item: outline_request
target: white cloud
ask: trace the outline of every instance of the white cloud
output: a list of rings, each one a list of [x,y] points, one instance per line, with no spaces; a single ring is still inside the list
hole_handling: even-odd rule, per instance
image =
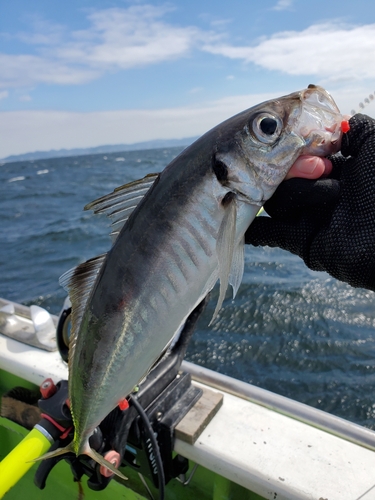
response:
[[[78,41],[72,44],[77,53],[71,52],[68,47],[58,52],[59,56],[74,60],[75,56],[81,57],[80,49],[89,65],[98,66],[110,66],[124,69],[145,64],[151,64],[186,55],[203,35],[196,27],[176,27],[159,20],[166,12],[166,8],[147,5],[137,5],[124,9],[114,8],[94,13],[89,16],[92,26],[90,30],[85,32],[77,32],[72,35]]]
[[[221,44],[214,44],[206,45],[204,49],[209,52],[233,59],[239,59],[249,63],[254,63],[269,70],[276,70],[291,75],[311,75],[330,81],[337,79],[354,79],[358,80],[366,78],[375,79],[375,24],[351,27],[335,23],[313,25],[302,31],[291,31],[281,32],[260,41],[257,45],[247,46],[237,46]]]
[[[279,0],[276,5],[271,9],[274,10],[278,10],[276,11],[286,10],[290,9],[293,3],[293,0]]]
[[[10,155],[40,150],[96,146],[102,144],[109,144],[130,143],[155,139],[172,138],[181,138],[202,134],[225,119],[241,111],[258,103],[273,97],[271,94],[250,95],[231,97],[195,106],[150,110],[125,110],[84,113],[56,111],[36,111],[32,110],[24,111],[0,112],[0,159]]]
[[[283,31],[247,45],[237,46],[223,42],[224,31],[204,31],[195,26],[181,26],[170,23],[165,19],[170,8],[151,5],[134,5],[127,8],[115,8],[93,11],[87,16],[89,27],[83,30],[68,32],[66,28],[38,20],[34,21],[35,32],[14,34],[29,46],[31,53],[14,55],[0,54],[0,88],[25,87],[41,83],[67,85],[83,84],[98,78],[108,71],[119,71],[143,65],[150,65],[188,56],[194,50],[200,50],[249,63],[253,63],[263,68],[296,76],[307,75],[331,82],[337,79],[375,79],[375,24],[359,26],[349,26],[336,22],[313,25],[301,31]],[[293,0],[279,0],[273,8],[278,10],[290,8]]]
[[[17,87],[28,87],[40,83],[60,84],[64,85],[69,84],[80,84],[85,83],[99,76],[99,72],[92,69],[72,67],[65,63],[43,57],[31,55],[9,55],[0,53],[0,65],[1,69],[0,76],[0,88]]]
[[[36,15],[30,15],[26,17],[28,25],[33,27],[33,32],[18,32],[13,35],[6,34],[8,39],[15,38],[27,44],[38,45],[44,45],[49,46],[58,44],[64,41],[65,28],[61,25],[47,21]]]
[[[4,91],[0,91],[0,100],[7,98],[9,96],[9,92],[6,90],[2,90]]]
[[[129,144],[145,140],[189,137],[202,134],[225,119],[243,110],[261,102],[289,93],[296,89],[290,89],[276,95],[272,93],[254,94],[228,97],[199,105],[165,109],[147,110],[128,110],[82,113],[55,111],[26,111],[0,112],[0,159],[15,153],[19,154],[39,150],[97,146],[105,144]],[[368,93],[368,89],[354,86],[343,91],[332,91],[333,96],[343,113],[349,113]],[[375,102],[365,109],[366,114],[374,115]]]
[[[45,23],[37,22],[37,27],[42,33],[21,33],[16,36],[35,50],[37,54],[26,54],[14,55],[0,54],[0,87],[22,87],[39,83],[62,84],[82,84],[99,77],[107,71],[120,70],[138,66],[153,64],[186,56],[196,45],[215,41],[217,36],[200,30],[194,26],[180,27],[164,22],[161,18],[167,14],[168,8],[149,5],[135,5],[126,9],[112,8],[98,11],[88,14],[89,28],[69,33],[59,26],[54,30]]]

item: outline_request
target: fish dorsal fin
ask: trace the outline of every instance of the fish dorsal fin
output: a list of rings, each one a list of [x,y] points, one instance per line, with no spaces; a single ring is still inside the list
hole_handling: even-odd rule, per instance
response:
[[[111,234],[112,244],[116,239],[123,226],[133,211],[144,197],[157,178],[159,174],[149,174],[143,178],[116,188],[113,192],[93,201],[85,206],[83,210],[93,210],[95,214],[105,213],[112,221],[111,226],[112,230]]]
[[[216,246],[219,268],[220,289],[218,301],[212,318],[210,324],[211,325],[218,313],[224,300],[231,273],[234,251],[237,211],[236,203],[235,199],[232,199],[226,208],[224,216],[219,229]]]
[[[72,321],[72,326],[69,347],[69,365],[73,355],[76,339],[88,299],[91,293],[93,287],[107,254],[103,254],[81,264],[76,267],[69,270],[62,275],[59,280],[60,285],[68,292],[71,303],[72,309],[71,317]]]

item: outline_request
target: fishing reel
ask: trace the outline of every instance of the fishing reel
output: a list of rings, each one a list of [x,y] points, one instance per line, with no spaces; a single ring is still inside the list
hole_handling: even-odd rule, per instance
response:
[[[159,497],[164,498],[164,486],[173,478],[186,473],[189,467],[188,460],[180,455],[173,456],[174,440],[174,430],[176,426],[201,396],[202,390],[192,385],[190,374],[179,371],[197,321],[209,299],[205,299],[190,315],[179,337],[169,352],[150,372],[145,380],[140,385],[137,392],[131,394],[128,399],[129,407],[125,409],[115,408],[99,425],[90,439],[90,446],[112,462],[111,457],[116,456],[117,466],[126,466],[149,478],[159,490]],[[48,474],[60,459],[69,461],[75,479],[80,480],[83,475],[88,476],[88,486],[94,490],[103,490],[112,478],[112,474],[108,474],[97,464],[84,455],[78,457],[71,453],[49,459],[41,463],[35,477],[36,484],[41,490],[45,487]],[[67,381],[63,381],[51,396],[40,399],[39,405],[46,416],[51,412],[56,423],[62,416],[66,419],[66,402],[68,398],[68,390]],[[57,344],[62,359],[67,362],[69,354],[69,344],[71,328],[71,305],[67,298],[57,324]],[[56,438],[51,450],[67,445],[73,437],[73,427],[69,431],[67,426],[67,431],[61,436]]]

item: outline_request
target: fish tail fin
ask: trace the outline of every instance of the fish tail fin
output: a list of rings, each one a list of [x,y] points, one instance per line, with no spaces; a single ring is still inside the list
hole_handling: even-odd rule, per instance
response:
[[[108,469],[120,478],[124,480],[128,480],[128,478],[121,473],[112,463],[105,459],[105,458],[90,447],[89,446],[86,450],[85,448],[84,454],[88,456],[96,462],[102,466]]]
[[[56,457],[67,453],[75,453],[74,448],[74,444],[72,440],[66,447],[56,449],[46,453],[32,460],[32,462],[42,461],[43,460]]]

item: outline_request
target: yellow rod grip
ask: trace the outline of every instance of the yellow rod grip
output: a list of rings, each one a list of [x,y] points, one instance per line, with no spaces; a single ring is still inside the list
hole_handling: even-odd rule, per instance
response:
[[[19,481],[34,464],[32,461],[48,451],[51,446],[51,442],[38,430],[34,427],[29,433],[0,463],[0,498],[3,498],[6,492]]]

